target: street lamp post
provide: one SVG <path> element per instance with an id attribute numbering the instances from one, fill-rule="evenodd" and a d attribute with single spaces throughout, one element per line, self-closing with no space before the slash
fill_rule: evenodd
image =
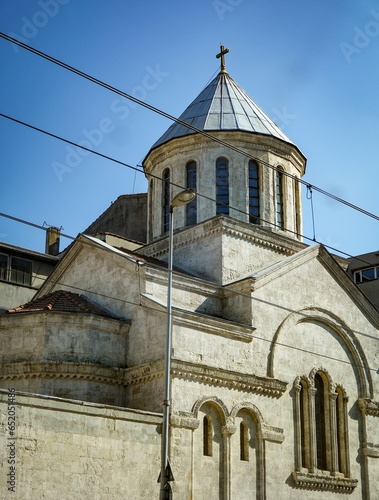
<path id="1" fill-rule="evenodd" d="M 186 205 L 195 199 L 196 194 L 193 189 L 187 189 L 179 193 L 172 199 L 170 207 L 169 230 L 169 245 L 168 268 L 167 314 L 167 326 L 165 356 L 164 389 L 162 436 L 161 459 L 160 488 L 160 500 L 171 500 L 172 496 L 169 481 L 173 480 L 168 454 L 169 444 L 170 411 L 171 397 L 171 386 L 170 382 L 171 366 L 172 323 L 171 307 L 172 301 L 171 297 L 172 293 L 173 250 L 173 220 L 174 208 L 179 206 Z"/>

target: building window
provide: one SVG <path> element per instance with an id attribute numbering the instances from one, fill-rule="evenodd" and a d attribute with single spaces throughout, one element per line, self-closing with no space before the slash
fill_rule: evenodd
<path id="1" fill-rule="evenodd" d="M 196 192 L 197 186 L 197 166 L 195 161 L 189 161 L 186 166 L 186 189 L 194 189 Z M 197 198 L 196 198 L 186 205 L 186 225 L 188 226 L 193 225 L 197 223 Z"/>
<path id="2" fill-rule="evenodd" d="M 3 280 L 8 280 L 8 255 L 4 254 L 0 254 L 0 279 Z"/>
<path id="3" fill-rule="evenodd" d="M 229 215 L 229 174 L 228 161 L 225 157 L 221 157 L 216 160 L 216 215 L 222 214 Z"/>
<path id="4" fill-rule="evenodd" d="M 357 284 L 368 282 L 379 279 L 379 266 L 375 266 L 357 271 L 354 272 L 354 282 Z"/>
<path id="5" fill-rule="evenodd" d="M 32 278 L 32 261 L 17 257 L 13 256 L 9 256 L 5 254 L 0 254 L 0 279 L 6 281 L 27 286 L 31 286 Z"/>
<path id="6" fill-rule="evenodd" d="M 170 169 L 165 169 L 163 173 L 163 179 L 162 202 L 162 219 L 163 233 L 168 232 L 169 228 L 170 212 Z"/>
<path id="7" fill-rule="evenodd" d="M 295 429 L 297 454 L 296 459 L 296 474 L 304 473 L 305 469 L 311 474 L 318 470 L 327 471 L 332 474 L 339 472 L 346 478 L 350 478 L 350 472 L 348 446 L 348 426 L 347 403 L 348 399 L 343 389 L 333 383 L 329 375 L 322 371 L 313 370 L 310 376 L 296 379 L 294 386 L 295 390 L 296 422 Z M 307 478 L 302 477 L 303 482 L 307 482 Z M 354 479 L 351 484 L 356 484 Z M 310 484 L 313 479 L 309 478 Z"/>
<path id="8" fill-rule="evenodd" d="M 203 455 L 206 456 L 212 456 L 213 433 L 213 430 L 212 419 L 210 415 L 205 415 L 203 419 Z"/>
<path id="9" fill-rule="evenodd" d="M 315 396 L 315 421 L 316 443 L 317 468 L 320 470 L 327 470 L 326 445 L 326 423 L 325 421 L 327 417 L 326 411 L 324 383 L 320 374 L 316 372 L 315 379 L 315 387 L 316 391 Z"/>
<path id="10" fill-rule="evenodd" d="M 249 431 L 247 423 L 243 421 L 241 421 L 240 426 L 240 460 L 243 461 L 249 461 Z"/>
<path id="11" fill-rule="evenodd" d="M 276 226 L 280 229 L 284 229 L 284 209 L 283 186 L 283 171 L 279 169 L 276 172 Z"/>
<path id="12" fill-rule="evenodd" d="M 309 394 L 308 387 L 305 381 L 301 379 L 299 387 L 299 408 L 301 417 L 300 420 L 300 435 L 301 457 L 301 466 L 306 468 L 310 468 L 310 437 L 309 420 L 306 415 L 309 415 Z"/>
<path id="13" fill-rule="evenodd" d="M 260 224 L 260 215 L 259 192 L 259 168 L 257 162 L 250 160 L 249 163 L 249 211 L 249 222 L 255 224 Z"/>
<path id="14" fill-rule="evenodd" d="M 334 383 L 329 374 L 322 370 L 313 369 L 308 377 L 298 377 L 294 382 L 295 406 L 295 469 L 292 473 L 295 485 L 302 488 L 318 490 L 320 489 L 351 493 L 356 488 L 358 481 L 350 477 L 350 472 L 348 440 L 348 428 L 347 395 L 342 387 Z"/>

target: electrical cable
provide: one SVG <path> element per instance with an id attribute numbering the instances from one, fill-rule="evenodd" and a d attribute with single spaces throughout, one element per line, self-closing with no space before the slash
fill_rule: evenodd
<path id="1" fill-rule="evenodd" d="M 7 115 L 0 113 L 0 116 L 10 120 L 53 138 L 71 145 L 80 148 L 98 156 L 126 167 L 143 174 L 143 171 L 138 167 L 133 166 L 104 154 L 96 151 L 52 133 Z M 315 236 L 312 238 L 286 228 L 286 232 L 287 232 L 297 237 L 322 245 L 332 251 L 341 254 L 348 258 L 354 258 L 359 260 L 360 258 L 352 256 L 352 255 L 336 248 L 316 240 Z M 230 210 L 233 210 L 244 215 L 249 215 L 247 212 L 229 205 L 227 205 Z M 197 196 L 215 202 L 213 198 L 207 196 L 197 191 Z M 263 222 L 276 228 L 279 226 L 269 221 L 259 218 L 260 222 Z M 185 187 L 172 182 L 170 182 L 171 185 L 181 189 L 185 189 Z M 150 174 L 151 177 L 162 182 L 163 179 L 153 174 Z M 62 234 L 62 236 L 74 239 L 75 238 Z M 371 264 L 361 259 L 363 263 L 370 265 Z M 44 229 L 46 232 L 46 227 L 39 227 L 40 229 Z"/>
<path id="2" fill-rule="evenodd" d="M 206 137 L 211 140 L 220 144 L 246 157 L 255 159 L 269 168 L 278 171 L 278 168 L 273 166 L 259 158 L 254 157 L 250 153 L 228 143 L 211 134 L 177 118 L 159 109 L 96 78 L 63 62 L 24 43 L 1 32 L 0 37 L 25 49 L 40 57 L 41 57 L 67 70 L 100 86 L 156 113 L 189 129 Z M 283 171 L 284 175 L 306 186 L 311 186 L 316 191 L 340 203 L 344 204 L 353 209 L 379 221 L 379 216 L 376 215 L 328 192 L 323 189 L 313 185 L 287 172 Z"/>
<path id="3" fill-rule="evenodd" d="M 91 290 L 87 290 L 74 285 L 61 282 L 58 280 L 53 282 L 53 286 L 57 285 L 60 286 L 81 292 L 92 294 L 106 299 L 110 299 L 115 301 L 120 302 L 133 306 L 140 306 L 153 312 L 167 316 L 167 312 L 160 309 L 123 298 L 115 297 Z M 344 360 L 316 352 L 306 351 L 304 349 L 294 346 L 292 346 L 277 342 L 276 345 L 302 352 L 306 352 L 311 354 L 346 364 L 355 366 L 360 368 L 365 367 L 362 365 L 357 365 L 354 360 Z M 260 337 L 253 333 L 252 336 L 252 340 L 261 341 L 272 344 L 273 340 Z M 363 333 L 364 332 L 353 331 L 354 334 L 378 341 L 377 337 Z M 249 298 L 262 303 L 262 299 L 257 298 L 253 298 L 249 295 L 237 292 L 234 292 L 235 295 Z M 301 312 L 289 309 L 287 310 L 291 313 L 296 313 L 301 314 Z M 370 371 L 377 372 L 377 368 L 368 367 Z M 281 307 L 274 303 L 267 303 L 275 307 Z M 176 313 L 172 312 L 172 316 Z M 218 318 L 222 320 L 226 318 Z M 101 306 L 97 303 L 100 308 Z"/>

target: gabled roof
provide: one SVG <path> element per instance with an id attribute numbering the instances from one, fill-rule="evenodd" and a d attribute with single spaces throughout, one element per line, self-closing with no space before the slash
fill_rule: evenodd
<path id="1" fill-rule="evenodd" d="M 220 72 L 187 108 L 182 114 L 179 119 L 203 131 L 231 131 L 236 130 L 245 131 L 257 134 L 269 135 L 291 144 L 292 142 L 279 128 L 257 105 L 237 83 L 231 78 L 227 72 Z M 155 148 L 172 139 L 195 133 L 195 131 L 175 121 L 169 128 L 155 143 L 151 149 Z"/>
<path id="2" fill-rule="evenodd" d="M 332 277 L 336 280 L 345 291 L 365 313 L 378 328 L 379 324 L 379 311 L 353 281 L 343 269 L 334 256 L 322 245 L 317 244 L 306 248 L 284 259 L 274 263 L 248 276 L 229 283 L 226 287 L 233 288 L 234 285 L 245 280 L 251 280 L 251 290 L 254 291 L 269 284 L 272 284 L 275 279 L 287 274 L 308 261 L 312 259 L 317 258 L 327 270 Z"/>
<path id="3" fill-rule="evenodd" d="M 29 313 L 52 311 L 57 312 L 84 313 L 113 317 L 108 312 L 90 302 L 81 295 L 67 291 L 62 290 L 58 290 L 53 292 L 12 309 L 7 309 L 6 314 Z"/>

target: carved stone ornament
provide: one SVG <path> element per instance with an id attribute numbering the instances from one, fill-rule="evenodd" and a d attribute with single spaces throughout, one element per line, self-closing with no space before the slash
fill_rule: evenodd
<path id="1" fill-rule="evenodd" d="M 338 475 L 333 476 L 321 471 L 313 473 L 305 472 L 293 471 L 292 476 L 296 487 L 312 490 L 333 491 L 349 493 L 353 492 L 357 485 L 358 481 L 357 479 L 348 478 Z"/>

